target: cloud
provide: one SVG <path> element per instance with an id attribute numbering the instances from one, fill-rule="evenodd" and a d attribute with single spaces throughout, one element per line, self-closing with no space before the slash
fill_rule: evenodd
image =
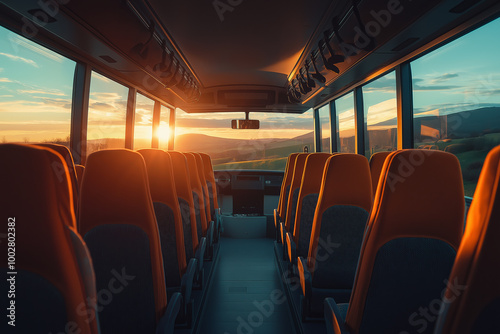
<path id="1" fill-rule="evenodd" d="M 0 55 L 4 56 L 14 61 L 20 61 L 38 68 L 39 67 L 37 63 L 34 61 L 30 59 L 25 58 L 18 56 L 6 53 L 0 52 Z"/>
<path id="2" fill-rule="evenodd" d="M 7 78 L 0 78 L 0 82 L 8 83 L 13 82 L 13 81 Z"/>
<path id="3" fill-rule="evenodd" d="M 5 98 L 14 97 L 14 95 L 0 95 L 0 98 Z"/>
<path id="4" fill-rule="evenodd" d="M 39 90 L 33 89 L 35 90 L 18 90 L 16 91 L 20 94 L 42 94 L 60 96 L 65 96 L 67 95 L 59 91 L 54 90 L 54 91 L 43 90 Z"/>
<path id="5" fill-rule="evenodd" d="M 8 38 L 11 42 L 30 50 L 40 55 L 57 62 L 62 63 L 66 59 L 62 56 L 56 53 L 41 46 L 21 37 L 13 34 Z"/>
<path id="6" fill-rule="evenodd" d="M 456 73 L 445 73 L 445 74 L 438 76 L 431 80 L 431 84 L 440 83 L 449 80 L 453 78 L 456 78 L 460 76 Z"/>
<path id="7" fill-rule="evenodd" d="M 106 83 L 108 83 L 112 82 L 112 80 L 96 72 L 92 72 L 92 78 L 94 78 L 102 81 Z"/>

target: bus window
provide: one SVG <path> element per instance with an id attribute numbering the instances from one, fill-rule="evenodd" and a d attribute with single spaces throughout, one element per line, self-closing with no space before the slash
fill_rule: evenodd
<path id="1" fill-rule="evenodd" d="M 493 40 L 500 30 L 500 18 L 412 62 L 414 114 L 414 146 L 418 148 L 443 150 L 455 154 L 461 162 L 465 192 L 465 196 L 472 196 L 486 155 L 494 147 L 500 143 L 500 89 L 498 55 L 500 51 L 500 45 Z"/>
<path id="2" fill-rule="evenodd" d="M 110 148 L 121 148 L 125 147 L 126 120 L 126 115 L 128 92 L 128 88 L 119 84 L 112 80 L 96 72 L 92 72 L 90 90 L 87 137 L 87 154 L 103 149 Z"/>
<path id="3" fill-rule="evenodd" d="M 355 129 L 354 106 L 354 95 L 352 92 L 334 101 L 335 102 L 337 117 L 337 122 L 339 129 L 339 152 L 346 153 L 355 153 Z"/>
<path id="4" fill-rule="evenodd" d="M 320 121 L 321 129 L 321 135 L 322 145 L 321 143 L 322 152 L 326 152 L 329 153 L 331 152 L 330 143 L 331 132 L 330 113 L 330 109 L 329 104 L 326 104 L 326 105 L 320 108 L 318 112 L 319 112 Z"/>
<path id="5" fill-rule="evenodd" d="M 152 142 L 152 133 L 153 129 L 152 127 L 153 119 L 154 101 L 150 99 L 139 93 L 138 92 L 136 98 L 135 115 L 134 138 L 134 150 L 137 150 L 145 148 L 151 148 Z"/>
<path id="6" fill-rule="evenodd" d="M 392 151 L 397 149 L 397 112 L 396 89 L 396 81 L 395 72 L 391 72 L 380 78 L 362 87 L 365 120 L 367 133 L 365 135 L 365 154 L 368 158 L 374 153 L 382 151 Z"/>
<path id="7" fill-rule="evenodd" d="M 160 121 L 158 129 L 159 149 L 166 150 L 168 150 L 168 146 L 171 135 L 172 136 L 169 123 L 170 119 L 170 109 L 167 107 L 162 105 L 161 108 L 160 117 Z"/>
<path id="8" fill-rule="evenodd" d="M 69 147 L 73 80 L 75 69 L 75 62 L 4 28 L 0 26 L 0 141 L 4 143 L 9 142 L 37 143 L 41 142 L 62 144 Z"/>
<path id="9" fill-rule="evenodd" d="M 241 129 L 231 129 L 231 119 L 244 119 L 246 115 L 242 112 L 214 113 L 206 114 L 190 114 L 178 109 L 176 113 L 175 144 L 175 149 L 179 151 L 192 151 L 208 153 L 211 157 L 215 170 L 234 169 L 284 170 L 288 154 L 295 152 L 302 152 L 305 145 L 311 150 L 314 142 L 312 109 L 302 114 L 298 114 L 293 117 L 289 115 L 276 113 L 251 113 L 250 118 L 260 120 L 260 129 L 245 130 Z"/>

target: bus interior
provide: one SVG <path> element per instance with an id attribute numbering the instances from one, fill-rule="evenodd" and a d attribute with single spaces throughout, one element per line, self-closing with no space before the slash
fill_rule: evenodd
<path id="1" fill-rule="evenodd" d="M 496 0 L 209 0 L 162 1 L 158 0 L 0 0 L 0 220 L 2 333 L 163 334 L 254 334 L 263 333 L 327 334 L 413 334 L 500 333 L 500 242 L 500 2 Z"/>

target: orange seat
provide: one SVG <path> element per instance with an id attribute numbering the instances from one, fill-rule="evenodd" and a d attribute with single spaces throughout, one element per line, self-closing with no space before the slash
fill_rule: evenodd
<path id="1" fill-rule="evenodd" d="M 378 184 L 382 169 L 382 168 L 387 157 L 391 152 L 386 151 L 388 152 L 380 152 L 374 153 L 371 157 L 369 162 L 371 175 L 373 189 L 373 193 L 375 194 Z"/>
<path id="2" fill-rule="evenodd" d="M 462 179 L 459 161 L 454 155 L 442 151 L 424 150 L 402 150 L 390 154 L 384 164 L 362 246 L 352 293 L 349 304 L 337 304 L 330 297 L 325 300 L 325 316 L 328 333 L 348 332 L 353 333 L 393 333 L 416 332 L 416 322 L 420 320 L 419 309 L 431 307 L 434 300 L 439 300 L 445 288 L 462 236 L 464 220 L 464 197 Z M 418 330 L 422 333 L 432 333 L 435 323 L 425 320 L 426 325 Z"/>
<path id="3" fill-rule="evenodd" d="M 482 169 L 467 218 L 467 223 L 463 239 L 457 254 L 456 260 L 449 278 L 449 284 L 444 295 L 444 300 L 440 307 L 435 334 L 470 333 L 500 333 L 500 326 L 498 319 L 500 300 L 500 272 L 498 268 L 500 249 L 499 239 L 500 235 L 500 145 L 489 152 Z"/>
<path id="4" fill-rule="evenodd" d="M 205 214 L 207 226 L 207 230 L 204 236 L 206 237 L 207 241 L 207 259 L 212 259 L 214 252 L 214 221 L 211 215 L 210 200 L 208 191 L 207 182 L 205 177 L 204 164 L 201 155 L 197 153 L 193 152 L 191 154 L 194 156 L 197 164 L 197 169 L 201 188 Z"/>
<path id="5" fill-rule="evenodd" d="M 163 266 L 166 280 L 167 294 L 168 298 L 175 292 L 181 292 L 184 301 L 180 318 L 190 326 L 191 322 L 192 305 L 191 294 L 196 268 L 196 260 L 193 258 L 186 259 L 186 253 L 184 241 L 184 234 L 182 220 L 176 189 L 172 164 L 170 156 L 164 151 L 156 149 L 145 149 L 137 151 L 144 157 L 146 165 L 152 199 L 159 231 L 163 258 Z M 187 260 L 190 262 L 188 267 Z"/>
<path id="6" fill-rule="evenodd" d="M 303 176 L 298 197 L 295 218 L 294 230 L 287 233 L 288 258 L 292 264 L 296 265 L 298 256 L 307 257 L 308 252 L 312 226 L 315 211 L 323 178 L 323 174 L 326 162 L 332 155 L 328 153 L 312 153 L 307 156 L 304 168 Z"/>
<path id="7" fill-rule="evenodd" d="M 63 158 L 63 160 L 68 168 L 71 183 L 71 187 L 73 192 L 73 203 L 76 214 L 78 211 L 79 189 L 77 176 L 74 161 L 70 150 L 65 146 L 57 144 L 44 143 L 42 144 L 37 144 L 37 146 L 47 147 L 55 151 L 60 154 Z M 62 176 L 64 174 L 64 170 L 61 165 L 54 164 L 53 168 L 59 173 L 57 174 Z"/>
<path id="8" fill-rule="evenodd" d="M 77 178 L 78 189 L 80 190 L 81 189 L 81 185 L 83 178 L 84 173 L 85 171 L 85 167 L 82 165 L 76 164 L 75 166 L 75 170 Z"/>
<path id="9" fill-rule="evenodd" d="M 280 191 L 280 195 L 278 205 L 274 212 L 274 222 L 276 230 L 276 241 L 281 242 L 280 224 L 282 220 L 281 216 L 284 216 L 287 209 L 288 198 L 289 194 L 290 187 L 293 175 L 293 171 L 295 166 L 295 162 L 296 158 L 299 153 L 292 153 L 288 157 L 284 175 Z"/>
<path id="10" fill-rule="evenodd" d="M 126 149 L 96 151 L 89 155 L 81 191 L 80 212 L 80 227 L 82 236 L 87 244 L 93 259 L 98 291 L 110 291 L 106 296 L 105 305 L 99 314 L 102 333 L 153 333 L 158 330 L 172 333 L 176 317 L 181 305 L 181 297 L 179 293 L 173 294 L 167 309 L 167 297 L 160 238 L 149 187 L 148 177 L 144 160 L 140 154 Z M 114 293 L 110 286 L 120 293 Z"/>
<path id="11" fill-rule="evenodd" d="M 197 163 L 197 168 L 199 176 L 200 184 L 203 191 L 203 196 L 205 208 L 205 212 L 207 221 L 208 222 L 212 221 L 213 219 L 211 212 L 210 201 L 207 184 L 207 180 L 205 174 L 205 167 L 203 161 L 203 160 L 200 154 L 195 152 L 189 152 L 194 155 Z"/>
<path id="12" fill-rule="evenodd" d="M 286 212 L 284 216 L 284 221 L 280 225 L 281 240 L 283 244 L 283 253 L 284 259 L 287 259 L 287 250 L 288 248 L 286 244 L 286 233 L 294 229 L 296 208 L 297 204 L 298 196 L 300 189 L 300 185 L 302 181 L 303 171 L 306 159 L 309 153 L 299 153 L 296 158 L 292 180 L 290 184 L 290 188 L 286 208 Z"/>
<path id="13" fill-rule="evenodd" d="M 363 156 L 355 154 L 342 153 L 333 155 L 327 160 L 322 177 L 321 188 L 319 192 L 316 209 L 314 215 L 307 252 L 307 258 L 299 257 L 298 264 L 299 276 L 304 297 L 302 308 L 303 317 L 321 315 L 323 310 L 323 301 L 325 297 L 332 297 L 341 302 L 348 302 L 351 293 L 363 236 L 371 207 L 373 198 L 368 160 Z"/>
<path id="14" fill-rule="evenodd" d="M 206 239 L 199 234 L 198 233 L 194 201 L 193 200 L 193 193 L 191 189 L 191 183 L 188 170 L 187 160 L 186 156 L 182 153 L 174 151 L 168 151 L 167 153 L 171 158 L 173 170 L 175 178 L 177 196 L 182 218 L 184 233 L 184 239 L 186 250 L 186 258 L 193 258 L 197 259 L 197 265 L 196 280 L 199 286 L 203 286 L 203 262 L 206 246 Z"/>
<path id="15" fill-rule="evenodd" d="M 1 201 L 0 212 L 5 221 L 1 223 L 0 232 L 4 237 L 1 242 L 5 260 L 0 265 L 2 272 L 6 273 L 0 284 L 5 294 L 2 299 L 6 308 L 11 307 L 9 301 L 15 301 L 16 315 L 11 319 L 11 311 L 7 309 L 1 327 L 3 333 L 55 333 L 66 332 L 69 324 L 80 333 L 89 334 L 99 334 L 97 318 L 95 279 L 90 256 L 84 242 L 77 233 L 73 203 L 73 196 L 69 171 L 61 155 L 52 149 L 38 146 L 11 144 L 0 144 L 0 156 L 3 162 L 0 167 Z M 15 248 L 15 260 L 11 267 L 7 267 L 7 246 Z M 15 296 L 8 297 L 8 292 L 12 287 L 11 282 L 15 283 Z M 12 276 L 16 277 L 14 281 L 8 281 Z"/>
<path id="16" fill-rule="evenodd" d="M 221 220 L 217 192 L 217 187 L 216 183 L 212 164 L 211 159 L 209 155 L 204 153 L 199 153 L 202 158 L 204 166 L 205 176 L 209 197 L 210 209 L 212 218 L 214 221 L 214 243 L 217 243 L 219 239 L 221 230 Z"/>
<path id="17" fill-rule="evenodd" d="M 204 199 L 204 195 L 203 191 L 199 177 L 198 169 L 198 165 L 194 154 L 190 153 L 183 153 L 187 160 L 188 170 L 191 188 L 193 199 L 196 218 L 196 224 L 198 236 L 198 239 L 207 235 L 208 224 L 206 219 Z"/>

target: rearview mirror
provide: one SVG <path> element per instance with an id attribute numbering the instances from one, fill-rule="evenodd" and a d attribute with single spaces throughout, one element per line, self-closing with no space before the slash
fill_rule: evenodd
<path id="1" fill-rule="evenodd" d="M 232 129 L 259 129 L 260 127 L 260 121 L 258 120 L 244 119 L 240 120 L 233 120 L 231 121 L 231 125 Z"/>

